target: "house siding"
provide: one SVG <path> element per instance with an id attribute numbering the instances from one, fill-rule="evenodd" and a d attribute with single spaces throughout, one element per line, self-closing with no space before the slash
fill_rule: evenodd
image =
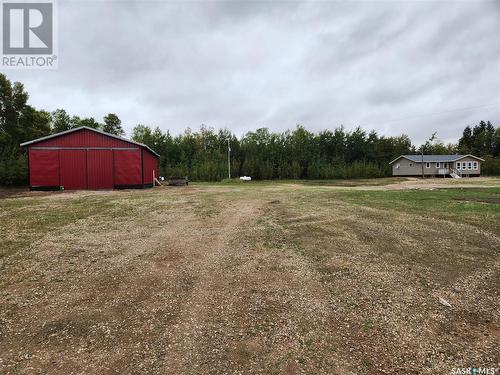
<path id="1" fill-rule="evenodd" d="M 458 168 L 456 166 L 459 161 L 461 163 L 466 162 L 468 167 L 470 161 L 471 165 L 471 169 L 467 168 L 465 170 L 463 169 L 459 169 L 459 170 L 462 174 L 463 175 L 468 175 L 475 176 L 480 175 L 481 167 L 481 162 L 478 160 L 474 158 L 470 157 L 465 157 L 455 162 L 453 162 L 453 168 L 456 169 Z M 472 169 L 473 167 L 473 163 L 475 162 L 479 163 L 478 164 L 478 169 L 476 170 Z"/>
<path id="2" fill-rule="evenodd" d="M 393 163 L 392 167 L 394 176 L 402 176 L 421 175 L 421 170 L 420 163 L 416 163 L 409 160 L 405 158 L 401 157 Z M 425 173 L 425 166 L 424 171 Z"/>

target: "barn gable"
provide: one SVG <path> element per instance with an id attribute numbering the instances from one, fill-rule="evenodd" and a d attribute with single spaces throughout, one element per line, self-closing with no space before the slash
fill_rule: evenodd
<path id="1" fill-rule="evenodd" d="M 30 141 L 20 144 L 21 147 L 29 146 L 44 147 L 93 147 L 97 148 L 101 147 L 110 148 L 128 148 L 132 146 L 139 146 L 144 148 L 159 158 L 159 155 L 146 145 L 95 129 L 83 126 Z"/>

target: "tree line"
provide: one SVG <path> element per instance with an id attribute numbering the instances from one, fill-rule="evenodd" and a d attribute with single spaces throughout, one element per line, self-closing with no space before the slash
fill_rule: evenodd
<path id="1" fill-rule="evenodd" d="M 323 179 L 391 176 L 390 161 L 402 154 L 410 154 L 420 152 L 422 146 L 417 148 L 406 135 L 390 137 L 380 136 L 374 130 L 368 133 L 359 127 L 352 131 L 348 131 L 341 126 L 333 130 L 325 130 L 314 134 L 299 124 L 294 130 L 277 133 L 271 132 L 265 127 L 246 133 L 240 140 L 226 129 L 217 130 L 204 126 L 195 132 L 188 129 L 182 134 L 175 136 L 158 128 L 153 129 L 144 125 L 137 125 L 132 131 L 132 139 L 147 145 L 160 154 L 160 173 L 166 176 L 176 175 L 187 176 L 195 180 L 220 180 L 228 177 L 227 152 L 231 147 L 231 176 L 247 175 L 257 179 Z M 438 141 L 425 145 L 425 154 L 453 154 L 458 153 L 479 155 L 487 158 L 482 169 L 483 173 L 500 174 L 500 128 L 495 129 L 490 122 L 481 122 L 472 128 L 470 141 L 466 141 L 469 127 L 465 127 L 464 134 L 457 144 L 444 144 Z"/>
<path id="2" fill-rule="evenodd" d="M 387 164 L 394 156 L 413 151 L 410 139 L 404 135 L 397 137 L 380 137 L 374 131 L 368 134 L 360 128 L 350 132 L 341 127 L 332 131 L 326 130 L 316 134 L 299 125 L 292 131 L 273 133 L 264 127 L 247 133 L 240 139 L 226 129 L 216 131 L 211 127 L 202 126 L 199 131 L 187 130 L 180 135 L 174 136 L 157 128 L 153 129 L 142 124 L 133 128 L 132 139 L 150 146 L 160 154 L 160 173 L 166 176 L 174 175 L 187 176 L 195 180 L 207 180 L 216 181 L 228 177 L 228 146 L 231 150 L 231 176 L 247 175 L 257 179 L 298 179 L 303 178 L 316 179 L 370 177 L 379 177 L 387 175 L 391 169 Z"/>
<path id="3" fill-rule="evenodd" d="M 271 132 L 267 127 L 251 131 L 239 138 L 227 129 L 216 130 L 203 125 L 196 131 L 189 129 L 178 135 L 145 125 L 138 125 L 133 128 L 132 139 L 149 146 L 160 155 L 160 176 L 188 176 L 193 180 L 218 181 L 228 177 L 228 147 L 231 148 L 231 173 L 233 177 L 247 175 L 257 179 L 325 179 L 338 178 L 381 177 L 390 175 L 391 167 L 387 164 L 398 155 L 416 153 L 420 148 L 413 144 L 407 135 L 387 137 L 379 135 L 375 131 L 367 132 L 359 127 L 353 130 L 347 130 L 341 126 L 334 129 L 313 133 L 301 125 L 284 132 Z M 101 123 L 93 118 L 83 118 L 69 115 L 64 109 L 58 109 L 51 113 L 43 110 L 38 110 L 28 104 L 28 94 L 21 83 L 9 81 L 5 75 L 0 74 L 0 185 L 19 185 L 27 183 L 28 166 L 25 150 L 18 146 L 22 142 L 82 126 L 90 127 L 121 136 L 125 134 L 119 117 L 112 113 L 105 115 Z M 438 142 L 428 143 L 424 153 L 431 154 L 470 153 L 488 158 L 482 169 L 483 173 L 500 174 L 500 128 L 496 128 L 489 122 L 482 121 L 474 126 L 467 126 L 457 144 L 445 144 Z"/>

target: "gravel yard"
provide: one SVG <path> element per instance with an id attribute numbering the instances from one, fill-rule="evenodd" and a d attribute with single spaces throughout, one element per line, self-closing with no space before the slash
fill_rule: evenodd
<path id="1" fill-rule="evenodd" d="M 0 193 L 0 374 L 182 374 L 262 373 L 279 374 L 449 374 L 456 367 L 500 367 L 500 229 L 500 179 L 463 179 L 459 185 L 456 181 L 399 181 L 388 185 L 341 187 L 270 183 L 196 185 L 187 187 L 124 191 L 39 193 L 12 190 Z"/>

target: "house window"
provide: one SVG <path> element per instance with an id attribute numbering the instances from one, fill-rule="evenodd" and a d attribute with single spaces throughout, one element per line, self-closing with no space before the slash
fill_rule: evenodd
<path id="1" fill-rule="evenodd" d="M 440 168 L 440 162 L 436 162 L 436 168 Z"/>
<path id="2" fill-rule="evenodd" d="M 398 169 L 400 168 L 400 164 L 396 164 L 395 168 Z"/>
<path id="3" fill-rule="evenodd" d="M 426 164 L 426 168 L 430 168 L 430 164 L 428 161 Z"/>
<path id="4" fill-rule="evenodd" d="M 456 162 L 456 169 L 459 170 L 461 169 L 461 163 L 460 162 Z"/>
<path id="5" fill-rule="evenodd" d="M 468 162 L 468 169 L 471 170 L 472 168 L 472 162 Z"/>
<path id="6" fill-rule="evenodd" d="M 448 168 L 448 163 L 444 163 L 444 168 L 448 169 L 446 168 Z"/>
<path id="7" fill-rule="evenodd" d="M 413 165 L 413 163 L 409 163 L 409 166 L 412 167 Z"/>
<path id="8" fill-rule="evenodd" d="M 478 170 L 478 163 L 479 162 L 475 161 L 473 163 L 473 168 L 474 170 Z"/>
<path id="9" fill-rule="evenodd" d="M 462 162 L 462 168 L 463 170 L 467 169 L 467 163 L 466 162 Z"/>

